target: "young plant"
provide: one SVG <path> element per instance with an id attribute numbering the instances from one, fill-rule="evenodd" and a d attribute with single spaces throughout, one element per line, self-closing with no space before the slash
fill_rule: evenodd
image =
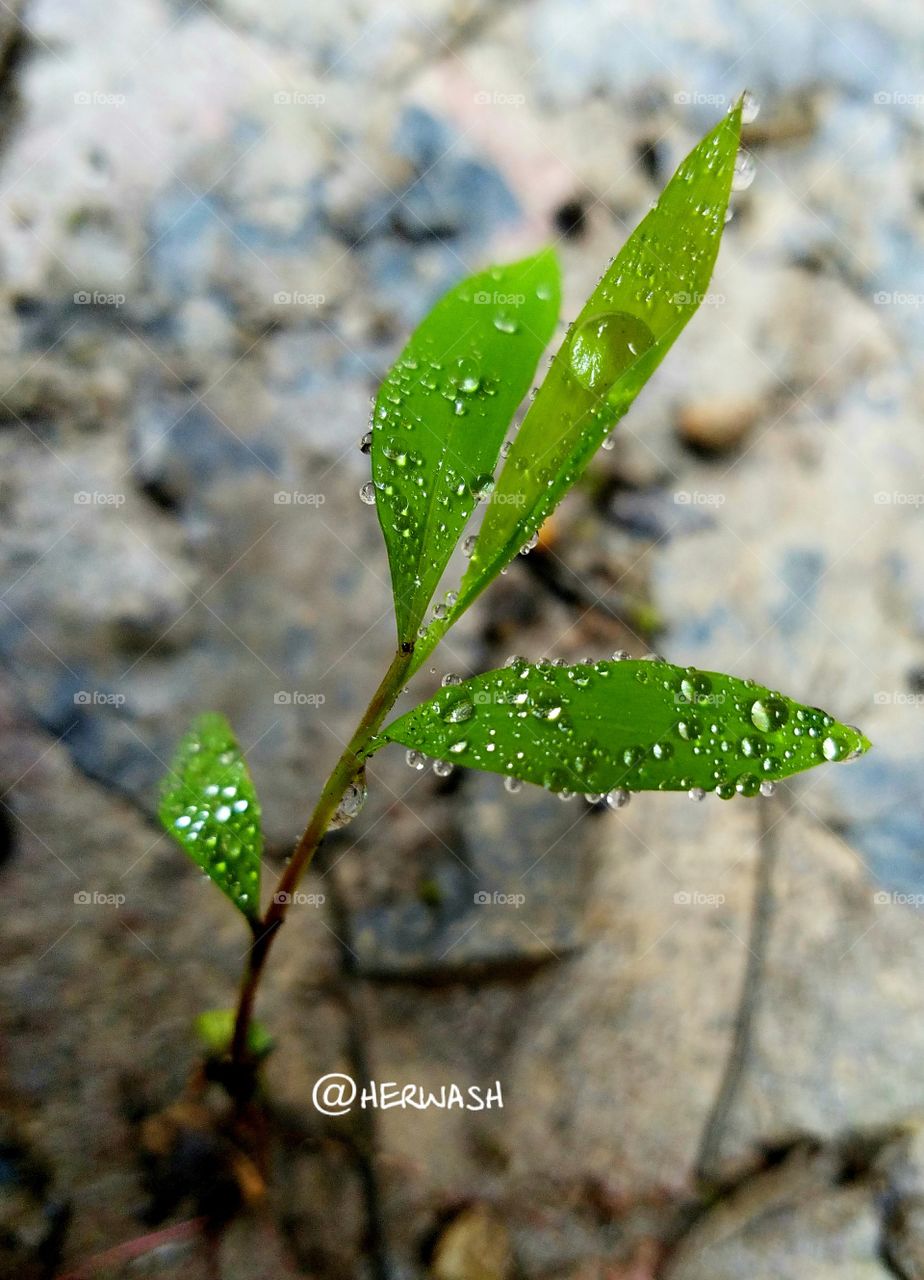
<path id="1" fill-rule="evenodd" d="M 366 445 L 371 449 L 372 477 L 360 494 L 377 508 L 390 564 L 397 628 L 396 653 L 325 786 L 265 911 L 260 906 L 261 827 L 257 796 L 231 729 L 220 715 L 203 716 L 180 746 L 162 798 L 161 819 L 169 832 L 245 916 L 253 934 L 236 1010 L 207 1019 L 209 1042 L 244 1070 L 266 1051 L 266 1038 L 251 1025 L 254 1001 L 270 948 L 296 889 L 326 831 L 352 818 L 365 797 L 364 762 L 387 743 L 402 743 L 414 763 L 427 754 L 438 761 L 485 770 L 622 807 L 634 790 L 688 791 L 692 797 L 769 794 L 778 778 L 865 752 L 870 745 L 859 731 L 750 680 L 624 656 L 579 664 L 511 659 L 504 668 L 455 683 L 383 727 L 396 698 L 445 633 L 515 556 L 531 545 L 544 521 L 633 402 L 706 294 L 719 245 L 739 152 L 741 102 L 686 157 L 654 206 L 610 264 L 559 348 L 512 444 L 504 446 L 505 434 L 556 326 L 560 293 L 558 264 L 552 250 L 469 277 L 446 294 L 422 322 L 380 388 Z M 459 587 L 428 613 L 450 558 L 477 503 L 488 502 L 479 532 L 463 539 L 468 565 Z"/>

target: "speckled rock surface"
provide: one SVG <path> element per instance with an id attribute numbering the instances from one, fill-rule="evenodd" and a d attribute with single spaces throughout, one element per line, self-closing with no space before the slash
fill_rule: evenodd
<path id="1" fill-rule="evenodd" d="M 152 815 L 163 764 L 194 711 L 224 710 L 246 747 L 267 819 L 266 879 L 278 868 L 393 644 L 387 566 L 374 511 L 358 502 L 368 463 L 356 448 L 378 380 L 429 304 L 462 273 L 556 240 L 563 261 L 567 320 L 686 150 L 747 84 L 764 104 L 747 137 L 758 177 L 736 200 L 711 290 L 693 324 L 531 555 L 501 579 L 418 677 L 419 692 L 517 653 L 578 658 L 624 648 L 757 677 L 863 725 L 876 750 L 856 765 L 816 771 L 765 804 L 643 796 L 615 815 L 486 779 L 408 771 L 398 750 L 374 758 L 364 812 L 329 842 L 278 948 L 260 1011 L 278 1040 L 268 1079 L 279 1122 L 271 1191 L 236 1222 L 218 1261 L 228 1280 L 290 1274 L 552 1280 L 919 1275 L 924 1249 L 920 1156 L 924 867 L 924 575 L 921 556 L 924 290 L 920 20 L 913 6 L 861 0 L 773 10 L 755 0 L 710 5 L 429 0 L 401 6 L 147 0 L 32 0 L 0 10 L 0 595 L 2 847 L 8 914 L 0 951 L 4 1039 L 1 1215 L 12 1274 L 60 1272 L 152 1231 L 179 1232 L 130 1263 L 130 1275 L 208 1275 L 190 1196 L 153 1220 L 144 1135 L 195 1066 L 189 1023 L 202 1008 L 231 1002 L 247 939 L 229 908 L 157 829 Z M 322 1115 L 311 1102 L 314 1081 L 338 1070 L 371 1080 L 502 1087 L 504 1109 Z M 129 1274 L 121 1254 L 101 1274 Z"/>

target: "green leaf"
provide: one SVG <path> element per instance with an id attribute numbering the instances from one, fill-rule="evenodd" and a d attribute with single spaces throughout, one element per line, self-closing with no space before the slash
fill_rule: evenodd
<path id="1" fill-rule="evenodd" d="M 471 276 L 449 291 L 422 322 L 380 388 L 373 417 L 372 470 L 378 513 L 388 552 L 400 642 L 412 641 L 478 495 L 489 493 L 501 445 L 514 412 L 530 386 L 540 356 L 555 330 L 560 300 L 559 270 L 554 252 L 548 249 L 533 257 Z"/>
<path id="2" fill-rule="evenodd" d="M 236 1015 L 235 1011 L 230 1009 L 213 1009 L 199 1014 L 195 1020 L 194 1027 L 196 1033 L 213 1056 L 220 1057 L 227 1053 L 231 1045 L 234 1030 Z M 248 1029 L 248 1049 L 256 1058 L 266 1057 L 273 1048 L 274 1043 L 266 1027 L 257 1020 L 251 1020 Z"/>
<path id="3" fill-rule="evenodd" d="M 447 688 L 385 728 L 374 746 L 391 740 L 440 759 L 541 784 L 551 790 L 603 794 L 618 788 L 629 790 L 715 790 L 724 797 L 756 794 L 762 782 L 771 782 L 830 760 L 841 760 L 868 750 L 870 744 L 858 730 L 839 723 L 821 710 L 803 706 L 752 681 L 653 661 L 605 661 L 569 666 L 516 660 L 510 665 Z"/>
<path id="4" fill-rule="evenodd" d="M 559 349 L 519 431 L 495 487 L 456 602 L 446 620 L 435 623 L 433 643 L 524 546 L 580 475 L 615 424 L 625 413 L 695 311 L 708 288 L 721 237 L 740 137 L 740 103 L 684 160 L 658 200 L 607 269 Z"/>
<path id="5" fill-rule="evenodd" d="M 262 843 L 259 803 L 244 760 L 230 726 L 223 716 L 212 713 L 199 717 L 178 747 L 170 774 L 164 781 L 160 812 L 161 823 L 208 876 L 250 920 L 257 917 L 259 910 L 260 862 Z"/>

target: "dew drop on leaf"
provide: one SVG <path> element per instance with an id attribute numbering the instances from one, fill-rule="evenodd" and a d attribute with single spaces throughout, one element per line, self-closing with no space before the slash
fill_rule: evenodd
<path id="1" fill-rule="evenodd" d="M 569 361 L 572 374 L 581 385 L 591 391 L 606 392 L 618 379 L 654 342 L 653 334 L 645 322 L 628 312 L 601 312 L 586 319 L 576 328 L 570 342 Z"/>
<path id="2" fill-rule="evenodd" d="M 373 481 L 367 481 L 362 486 L 359 491 L 360 500 L 367 505 L 374 505 L 376 501 L 376 493 Z"/>

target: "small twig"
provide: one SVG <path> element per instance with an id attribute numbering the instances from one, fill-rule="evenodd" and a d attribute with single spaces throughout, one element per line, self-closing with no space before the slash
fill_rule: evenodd
<path id="1" fill-rule="evenodd" d="M 135 1238 L 93 1256 L 65 1274 L 58 1276 L 56 1280 L 86 1280 L 104 1268 L 139 1258 L 166 1244 L 177 1243 L 205 1236 L 206 1219 L 199 1217 Z"/>

